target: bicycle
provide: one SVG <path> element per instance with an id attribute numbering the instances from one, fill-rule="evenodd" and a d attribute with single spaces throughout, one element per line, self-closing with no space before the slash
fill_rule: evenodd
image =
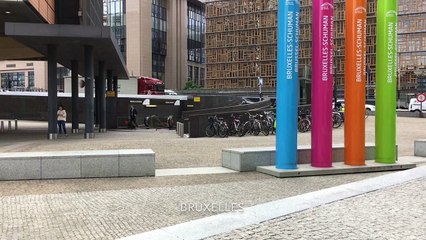
<path id="1" fill-rule="evenodd" d="M 233 114 L 231 114 L 231 122 L 229 126 L 229 135 L 236 135 L 238 132 L 238 130 L 240 126 L 240 116 L 237 117 Z"/>
<path id="2" fill-rule="evenodd" d="M 255 118 L 255 115 L 250 115 L 252 114 L 248 113 L 249 117 L 249 120 L 247 121 L 242 125 L 240 127 L 238 131 L 238 136 L 241 137 L 248 133 L 249 133 L 256 136 L 259 135 L 259 134 L 261 130 L 261 125 L 260 121 Z"/>
<path id="3" fill-rule="evenodd" d="M 208 118 L 209 124 L 206 128 L 205 133 L 207 137 L 212 137 L 216 135 L 222 138 L 227 137 L 228 135 L 228 127 L 225 121 L 224 122 L 222 118 L 218 118 L 215 114 L 215 116 L 209 116 Z"/>

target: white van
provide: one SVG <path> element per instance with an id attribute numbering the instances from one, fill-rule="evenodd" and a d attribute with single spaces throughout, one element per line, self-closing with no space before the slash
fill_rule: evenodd
<path id="1" fill-rule="evenodd" d="M 422 111 L 425 112 L 426 110 L 426 101 L 422 102 L 422 107 L 421 104 L 416 98 L 411 98 L 409 104 L 408 110 L 411 112 L 420 112 L 420 108 L 422 108 Z"/>

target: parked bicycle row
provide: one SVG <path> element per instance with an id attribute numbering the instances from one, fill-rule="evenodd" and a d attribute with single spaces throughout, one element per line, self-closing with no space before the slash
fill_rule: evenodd
<path id="1" fill-rule="evenodd" d="M 305 110 L 306 111 L 299 111 L 298 118 L 298 131 L 301 132 L 306 132 L 311 130 L 312 126 L 312 117 L 311 113 Z M 332 113 L 332 127 L 334 128 L 338 128 L 343 124 L 344 120 L 344 114 L 343 112 L 338 110 L 339 109 L 334 109 Z"/>
<path id="2" fill-rule="evenodd" d="M 275 134 L 276 126 L 276 116 L 274 112 L 270 111 L 263 111 L 262 113 L 252 114 L 250 112 L 246 113 L 248 116 L 248 120 L 244 122 L 241 121 L 241 115 L 237 116 L 234 114 L 230 114 L 230 121 L 226 122 L 223 118 L 216 115 L 208 117 L 209 123 L 205 130 L 206 136 L 211 137 L 215 136 L 224 137 L 237 135 L 241 137 L 247 134 L 256 136 L 261 133 L 266 136 L 270 134 Z M 310 110 L 306 109 L 300 109 L 298 115 L 298 132 L 307 132 L 311 130 L 312 126 L 312 116 Z M 344 121 L 344 113 L 338 109 L 334 109 L 332 113 L 332 127 L 337 128 L 341 127 Z M 366 119 L 368 116 L 366 113 Z"/>
<path id="3" fill-rule="evenodd" d="M 216 115 L 207 117 L 209 123 L 205 130 L 206 136 L 211 137 L 215 136 L 224 137 L 237 135 L 237 136 L 241 137 L 247 134 L 256 136 L 261 133 L 266 136 L 275 133 L 275 113 L 271 111 L 263 111 L 265 112 L 254 114 L 249 113 L 251 112 L 246 113 L 248 116 L 248 121 L 242 122 L 240 115 L 231 114 L 229 124 L 222 118 L 216 116 Z"/>

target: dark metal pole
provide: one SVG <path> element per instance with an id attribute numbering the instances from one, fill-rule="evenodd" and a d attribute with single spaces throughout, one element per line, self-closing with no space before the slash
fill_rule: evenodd
<path id="1" fill-rule="evenodd" d="M 85 64 L 85 107 L 86 105 L 85 114 L 85 133 L 84 138 L 89 139 L 94 138 L 94 107 L 93 92 L 94 70 L 94 61 L 93 46 L 85 46 L 85 60 L 84 58 Z"/>
<path id="2" fill-rule="evenodd" d="M 72 93 L 72 133 L 78 133 L 79 131 L 79 96 L 78 98 L 79 92 L 79 88 L 78 83 L 79 85 L 78 78 L 78 61 L 74 59 L 71 63 L 71 73 Z"/>
<path id="3" fill-rule="evenodd" d="M 48 46 L 48 140 L 57 139 L 57 46 L 50 44 Z"/>
<path id="4" fill-rule="evenodd" d="M 99 88 L 98 93 L 99 93 L 98 97 L 99 105 L 99 114 L 98 112 L 99 120 L 99 132 L 106 132 L 106 99 L 105 92 L 106 88 L 105 69 L 105 63 L 104 61 L 100 61 L 98 65 L 99 67 L 99 77 L 98 75 L 99 81 Z"/>

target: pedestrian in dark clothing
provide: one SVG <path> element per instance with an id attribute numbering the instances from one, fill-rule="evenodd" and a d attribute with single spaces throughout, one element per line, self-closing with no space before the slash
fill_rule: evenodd
<path id="1" fill-rule="evenodd" d="M 131 129 L 136 129 L 138 126 L 136 122 L 137 111 L 132 104 L 129 112 L 129 116 L 130 122 L 129 120 L 129 125 Z"/>

